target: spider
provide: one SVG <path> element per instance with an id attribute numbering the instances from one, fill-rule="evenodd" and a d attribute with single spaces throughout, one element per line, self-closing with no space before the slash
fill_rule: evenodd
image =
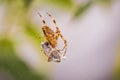
<path id="1" fill-rule="evenodd" d="M 54 58 L 56 54 L 57 55 L 56 59 L 57 57 L 57 62 L 61 61 L 61 58 L 65 56 L 66 55 L 67 45 L 67 41 L 66 41 L 61 33 L 60 29 L 59 29 L 57 24 L 55 20 L 52 16 L 51 14 L 47 13 L 47 14 L 50 18 L 52 22 L 53 22 L 56 29 L 56 31 L 53 31 L 46 23 L 44 19 L 40 13 L 38 13 L 42 21 L 43 24 L 42 27 L 43 25 L 42 30 L 44 34 L 44 38 L 45 37 L 47 41 L 42 43 L 42 48 L 45 54 L 47 54 L 48 60 L 48 61 L 52 61 L 53 60 L 53 56 Z M 64 47 L 60 50 L 57 49 L 58 41 L 59 36 L 63 41 L 64 43 Z M 64 51 L 63 55 L 62 53 L 61 55 L 61 51 Z M 48 52 L 47 49 L 50 49 Z"/>

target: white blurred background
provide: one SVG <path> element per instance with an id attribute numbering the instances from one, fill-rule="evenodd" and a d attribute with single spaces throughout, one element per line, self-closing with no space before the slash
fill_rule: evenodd
<path id="1" fill-rule="evenodd" d="M 32 22 L 33 23 L 37 25 L 37 29 L 41 28 L 42 23 L 38 15 L 37 16 L 37 11 L 39 11 L 44 17 L 47 23 L 54 28 L 52 22 L 48 19 L 51 19 L 44 13 L 48 12 L 51 13 L 54 17 L 61 30 L 61 31 L 68 43 L 68 48 L 66 56 L 68 58 L 59 63 L 48 63 L 46 57 L 42 58 L 43 54 L 39 51 L 40 45 L 40 43 L 36 43 L 38 44 L 37 46 L 35 42 L 34 44 L 34 39 L 27 36 L 23 33 L 18 31 L 22 31 L 21 27 L 18 27 L 17 31 L 16 30 L 14 26 L 10 32 L 10 38 L 12 38 L 18 41 L 17 47 L 15 48 L 19 55 L 19 57 L 33 69 L 34 69 L 39 73 L 43 72 L 41 73 L 47 74 L 51 80 L 115 80 L 114 78 L 114 71 L 115 69 L 118 56 L 118 51 L 120 39 L 120 0 L 111 0 L 111 4 L 104 4 L 96 3 L 89 6 L 85 12 L 81 15 L 77 16 L 77 19 L 74 15 L 74 11 L 78 9 L 76 9 L 71 12 L 68 11 L 63 8 L 56 8 L 55 6 L 47 5 L 44 1 L 40 3 L 34 2 L 34 6 L 30 9 L 28 17 L 30 17 Z M 4 7 L 0 7 L 0 15 L 1 19 L 0 21 L 1 25 L 0 29 L 0 33 L 4 34 L 4 27 L 1 26 L 5 25 L 2 22 L 2 18 L 4 14 Z M 91 0 L 75 0 L 74 2 L 78 4 L 79 5 L 86 4 Z M 12 25 L 16 26 L 16 23 Z M 116 80 L 119 80 L 119 76 Z M 37 5 L 36 7 L 35 5 L 36 3 Z M 61 41 L 58 42 L 61 43 Z M 20 26 L 22 25 L 17 25 Z M 14 34 L 15 36 L 12 35 Z M 120 75 L 119 73 L 118 76 Z"/>

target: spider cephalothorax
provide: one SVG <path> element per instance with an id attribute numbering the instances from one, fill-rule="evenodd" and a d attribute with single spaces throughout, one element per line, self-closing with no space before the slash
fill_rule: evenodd
<path id="1" fill-rule="evenodd" d="M 55 57 L 60 60 L 57 60 L 57 62 L 61 61 L 60 58 L 61 60 L 61 56 L 65 56 L 67 48 L 67 42 L 62 35 L 61 32 L 58 27 L 55 20 L 51 15 L 52 14 L 47 13 L 49 17 L 50 17 L 54 24 L 56 29 L 56 31 L 54 31 L 48 26 L 40 13 L 38 13 L 43 23 L 43 25 L 42 29 L 45 37 L 47 41 L 45 42 L 43 42 L 42 47 L 43 50 L 46 55 L 47 53 L 48 61 L 52 61 L 55 56 L 57 56 Z M 60 36 L 61 38 L 64 42 L 64 46 L 61 50 L 59 49 L 60 50 L 57 49 L 58 39 Z M 62 55 L 61 52 L 61 51 L 64 51 Z M 49 50 L 49 51 L 46 50 L 50 49 Z"/>

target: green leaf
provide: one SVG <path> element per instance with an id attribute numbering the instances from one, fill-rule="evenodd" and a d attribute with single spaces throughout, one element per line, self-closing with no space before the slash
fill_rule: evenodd
<path id="1" fill-rule="evenodd" d="M 3 77 L 3 78 L 7 78 L 7 80 L 46 80 L 46 76 L 41 73 L 42 74 L 37 74 L 26 65 L 17 55 L 14 49 L 14 47 L 13 42 L 8 39 L 1 39 L 0 42 L 0 78 L 1 80 L 1 76 Z M 5 75 L 3 76 L 2 75 Z"/>
<path id="2" fill-rule="evenodd" d="M 75 18 L 80 16 L 88 10 L 89 8 L 93 3 L 94 2 L 90 0 L 90 1 L 83 5 L 79 5 L 76 11 L 75 12 L 73 17 Z"/>
<path id="3" fill-rule="evenodd" d="M 34 0 L 22 0 L 25 8 L 29 8 L 29 7 L 33 1 Z"/>
<path id="4" fill-rule="evenodd" d="M 115 71 L 114 75 L 114 79 L 112 80 L 120 80 L 120 64 Z"/>
<path id="5" fill-rule="evenodd" d="M 44 1 L 53 5 L 53 6 L 57 6 L 65 9 L 71 9 L 73 5 L 73 1 L 71 0 L 46 0 Z"/>
<path id="6" fill-rule="evenodd" d="M 96 2 L 107 3 L 105 4 L 111 3 L 112 0 L 96 0 Z"/>
<path id="7" fill-rule="evenodd" d="M 44 34 L 42 32 L 41 27 L 39 30 L 35 27 L 38 27 L 36 26 L 35 25 L 30 23 L 26 23 L 25 28 L 25 30 L 28 36 L 32 37 L 38 44 L 41 44 L 44 40 L 45 42 Z"/>

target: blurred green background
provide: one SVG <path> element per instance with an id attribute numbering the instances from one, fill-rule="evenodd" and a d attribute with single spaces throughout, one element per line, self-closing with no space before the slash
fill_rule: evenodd
<path id="1" fill-rule="evenodd" d="M 0 17 L 2 20 L 0 22 L 0 46 L 0 80 L 50 80 L 51 76 L 50 72 L 51 72 L 54 67 L 53 63 L 48 63 L 46 62 L 46 58 L 41 50 L 40 46 L 41 42 L 45 41 L 42 31 L 39 24 L 36 24 L 33 20 L 33 14 L 37 15 L 36 16 L 36 17 L 40 17 L 35 13 L 40 10 L 36 10 L 37 8 L 39 9 L 42 5 L 44 6 L 42 7 L 47 6 L 47 8 L 51 7 L 55 9 L 64 13 L 69 13 L 71 16 L 72 21 L 74 21 L 82 17 L 87 11 L 93 5 L 98 4 L 96 5 L 101 5 L 101 7 L 108 8 L 108 10 L 110 5 L 115 1 L 113 0 L 87 0 L 86 2 L 79 4 L 76 1 L 72 0 L 0 0 L 0 11 L 2 16 L 0 16 Z M 34 49 L 33 53 L 36 53 L 31 55 L 36 59 L 33 60 L 37 61 L 38 59 L 38 63 L 33 64 L 29 61 L 31 57 L 30 55 L 28 62 L 25 58 L 27 58 L 25 56 L 29 56 L 29 54 L 24 56 L 22 56 L 27 52 L 23 51 L 22 50 L 22 49 L 26 49 L 26 46 L 22 45 L 23 44 L 30 46 Z M 115 62 L 117 62 L 117 66 L 115 69 L 115 73 L 113 73 L 113 80 L 120 80 L 120 59 L 119 59 Z M 120 56 L 120 52 L 119 50 L 119 54 Z M 38 57 L 39 55 L 40 57 L 40 58 Z"/>

